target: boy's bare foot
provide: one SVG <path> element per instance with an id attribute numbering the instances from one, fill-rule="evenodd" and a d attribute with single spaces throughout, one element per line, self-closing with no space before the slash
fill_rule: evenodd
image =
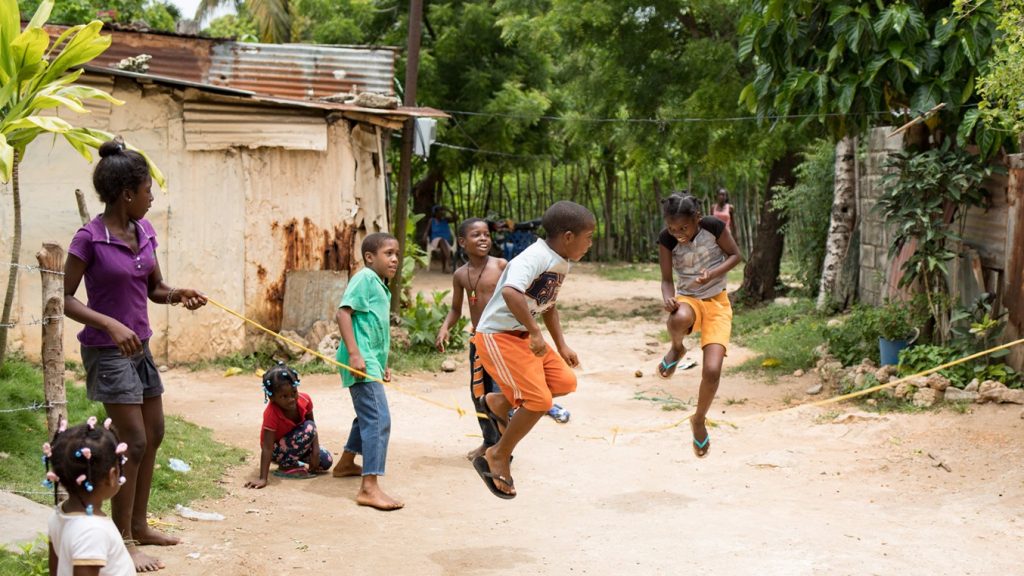
<path id="1" fill-rule="evenodd" d="M 504 459 L 496 456 L 496 451 L 494 447 L 486 449 L 483 455 L 487 462 L 490 473 L 494 475 L 493 481 L 496 488 L 500 491 L 506 494 L 512 495 L 516 494 L 515 488 L 501 479 L 503 478 L 511 480 L 510 463 L 510 459 Z"/>
<path id="2" fill-rule="evenodd" d="M 132 532 L 135 541 L 140 545 L 174 546 L 180 543 L 180 538 L 165 534 L 148 526 L 141 528 L 133 528 Z"/>
<path id="3" fill-rule="evenodd" d="M 384 511 L 391 511 L 400 509 L 404 507 L 403 503 L 387 495 L 377 484 L 375 476 L 366 476 L 358 494 L 356 498 L 357 504 L 373 508 Z"/>
<path id="4" fill-rule="evenodd" d="M 333 468 L 332 476 L 336 478 L 359 476 L 362 474 L 362 467 L 354 462 L 348 463 L 340 462 Z"/>
<path id="5" fill-rule="evenodd" d="M 144 553 L 136 545 L 129 545 L 127 549 L 137 572 L 155 572 L 166 567 L 163 562 Z"/>
<path id="6" fill-rule="evenodd" d="M 467 460 L 472 461 L 476 458 L 483 455 L 487 448 L 487 444 L 482 444 L 474 449 L 468 452 L 466 455 Z"/>

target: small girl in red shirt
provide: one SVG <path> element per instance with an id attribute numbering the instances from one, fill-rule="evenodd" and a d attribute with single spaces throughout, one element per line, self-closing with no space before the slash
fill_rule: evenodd
<path id="1" fill-rule="evenodd" d="M 320 447 L 313 412 L 313 405 L 310 396 L 297 390 L 300 382 L 297 372 L 284 364 L 280 363 L 263 374 L 263 384 L 266 406 L 261 434 L 261 449 L 260 476 L 258 480 L 246 482 L 245 487 L 260 489 L 267 486 L 271 460 L 280 466 L 273 474 L 281 478 L 298 479 L 312 478 L 315 474 L 324 474 L 334 463 L 329 451 Z M 303 462 L 308 462 L 308 468 L 302 466 Z"/>

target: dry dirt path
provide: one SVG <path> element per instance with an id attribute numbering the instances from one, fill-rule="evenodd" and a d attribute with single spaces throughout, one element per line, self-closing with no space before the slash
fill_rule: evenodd
<path id="1" fill-rule="evenodd" d="M 224 513 L 224 522 L 190 522 L 173 516 L 164 519 L 182 527 L 183 545 L 155 551 L 169 564 L 165 574 L 275 575 L 299 569 L 332 574 L 490 575 L 509 574 L 926 574 L 1018 574 L 1024 572 L 1024 426 L 1019 407 L 981 406 L 964 415 L 952 411 L 833 419 L 835 412 L 860 413 L 853 405 L 765 414 L 802 401 L 810 379 L 782 379 L 771 385 L 737 374 L 724 378 L 713 414 L 738 426 L 713 428 L 710 457 L 698 461 L 691 451 L 688 425 L 657 433 L 621 434 L 611 443 L 613 428 L 649 428 L 676 422 L 685 412 L 662 410 L 659 403 L 635 399 L 635 395 L 695 397 L 699 370 L 682 371 L 669 383 L 652 376 L 662 345 L 651 346 L 662 324 L 652 319 L 586 317 L 591 306 L 627 311 L 658 295 L 655 282 L 609 282 L 584 271 L 568 278 L 560 301 L 573 310 L 566 334 L 582 360 L 578 392 L 563 403 L 573 412 L 569 425 L 544 419 L 518 451 L 513 470 L 520 496 L 513 501 L 498 500 L 487 491 L 463 455 L 480 441 L 475 421 L 396 393 L 389 394 L 394 423 L 385 487 L 407 503 L 405 510 L 383 514 L 354 504 L 358 479 L 271 480 L 270 486 L 258 492 L 241 487 L 258 466 L 257 434 L 263 405 L 257 378 L 173 370 L 166 374 L 166 410 L 213 429 L 218 439 L 250 450 L 250 462 L 224 474 L 228 494 L 220 500 L 195 503 L 194 508 Z M 306 376 L 301 387 L 314 398 L 323 445 L 340 451 L 353 414 L 349 398 L 333 376 Z M 456 374 L 399 374 L 398 383 L 426 396 L 468 407 L 466 366 L 461 353 Z M 417 280 L 418 289 L 445 288 L 449 277 L 431 273 Z M 951 472 L 935 467 L 929 453 L 945 461 Z M 749 352 L 736 348 L 727 362 L 737 362 Z"/>

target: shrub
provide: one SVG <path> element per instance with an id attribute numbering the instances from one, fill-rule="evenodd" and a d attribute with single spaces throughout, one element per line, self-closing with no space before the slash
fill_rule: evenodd
<path id="1" fill-rule="evenodd" d="M 449 312 L 451 306 L 445 301 L 450 290 L 432 292 L 432 301 L 425 299 L 422 293 L 418 293 L 410 306 L 402 311 L 402 323 L 409 335 L 411 348 L 421 350 L 433 350 L 435 346 L 436 336 L 445 318 Z M 449 341 L 448 348 L 457 350 L 465 348 L 467 337 L 465 329 L 468 322 L 465 317 L 460 317 L 456 323 L 449 329 Z"/>
<path id="2" fill-rule="evenodd" d="M 880 314 L 878 309 L 862 305 L 854 307 L 848 316 L 839 324 L 825 327 L 824 336 L 827 341 L 830 353 L 846 366 L 856 364 L 866 357 L 876 363 L 880 362 L 878 340 L 881 334 L 880 327 Z"/>

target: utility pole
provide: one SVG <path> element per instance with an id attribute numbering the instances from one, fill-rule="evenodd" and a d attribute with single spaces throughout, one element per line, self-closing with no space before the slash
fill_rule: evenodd
<path id="1" fill-rule="evenodd" d="M 395 204 L 394 232 L 399 244 L 399 254 L 398 271 L 392 282 L 391 313 L 396 314 L 400 313 L 403 285 L 402 272 L 405 258 L 407 238 L 406 230 L 408 218 L 408 204 L 412 185 L 411 178 L 411 163 L 415 130 L 415 117 L 408 117 L 403 128 L 400 161 L 398 198 Z M 404 103 L 405 107 L 414 107 L 416 103 L 420 45 L 421 41 L 422 0 L 410 0 L 409 25 L 407 40 L 407 56 L 405 82 Z"/>

